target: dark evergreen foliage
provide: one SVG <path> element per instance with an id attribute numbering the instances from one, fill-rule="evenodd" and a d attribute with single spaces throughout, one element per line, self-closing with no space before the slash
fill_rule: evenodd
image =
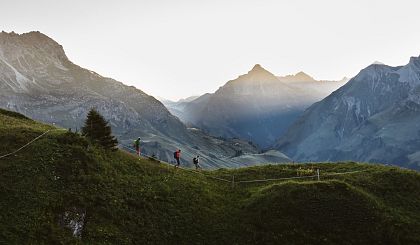
<path id="1" fill-rule="evenodd" d="M 94 109 L 91 109 L 88 114 L 84 125 L 82 128 L 82 135 L 84 136 L 93 142 L 98 144 L 107 149 L 115 150 L 118 143 L 117 139 L 112 135 L 111 127 L 108 124 L 108 123 L 101 114 Z"/>

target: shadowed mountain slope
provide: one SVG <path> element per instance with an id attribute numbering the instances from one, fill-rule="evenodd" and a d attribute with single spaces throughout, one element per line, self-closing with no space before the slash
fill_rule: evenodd
<path id="1" fill-rule="evenodd" d="M 344 86 L 326 98 L 310 107 L 290 128 L 284 136 L 279 139 L 275 148 L 283 151 L 297 161 L 327 161 L 350 160 L 395 164 L 409 168 L 420 169 L 420 57 L 412 57 L 407 65 L 395 67 L 379 64 L 373 64 L 364 69 Z"/>
<path id="2" fill-rule="evenodd" d="M 129 86 L 110 78 L 103 77 L 92 71 L 83 68 L 71 62 L 67 57 L 62 46 L 42 33 L 36 32 L 21 34 L 1 32 L 0 37 L 0 108 L 4 108 L 22 113 L 31 118 L 49 123 L 54 123 L 65 128 L 80 129 L 88 111 L 92 108 L 96 108 L 109 122 L 114 133 L 122 144 L 132 146 L 132 140 L 139 136 L 143 139 L 142 146 L 143 152 L 150 155 L 154 154 L 161 159 L 169 161 L 173 158 L 172 153 L 177 149 L 183 150 L 182 159 L 184 164 L 189 164 L 194 155 L 201 155 L 204 167 L 239 167 L 241 163 L 229 161 L 240 151 L 246 154 L 254 154 L 260 152 L 257 148 L 245 141 L 237 140 L 226 140 L 210 137 L 199 130 L 189 129 L 176 117 L 171 114 L 162 103 L 135 87 Z"/>

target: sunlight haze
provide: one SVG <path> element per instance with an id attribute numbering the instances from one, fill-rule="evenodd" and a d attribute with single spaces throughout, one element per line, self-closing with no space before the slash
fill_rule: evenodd
<path id="1" fill-rule="evenodd" d="M 338 1 L 329 0 L 313 1 L 308 0 L 292 1 L 194 1 L 190 0 L 168 1 L 161 0 L 147 1 L 115 1 L 105 4 L 101 1 L 44 1 L 1 1 L 1 27 L 4 31 L 22 33 L 32 31 L 40 31 L 60 43 L 71 61 L 104 76 L 111 77 L 126 84 L 133 85 L 151 95 L 175 100 L 214 91 L 228 81 L 247 72 L 257 63 L 277 75 L 288 75 L 303 71 L 317 79 L 339 80 L 345 76 L 352 77 L 369 64 L 379 61 L 392 66 L 406 64 L 411 56 L 418 56 L 420 52 L 419 14 L 420 2 L 407 0 L 397 2 L 368 0 Z"/>

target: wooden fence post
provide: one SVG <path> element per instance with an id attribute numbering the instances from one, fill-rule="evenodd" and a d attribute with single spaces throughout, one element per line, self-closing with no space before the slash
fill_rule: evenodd
<path id="1" fill-rule="evenodd" d="M 232 179 L 232 188 L 234 188 L 235 182 L 235 177 L 233 174 Z"/>
<path id="2" fill-rule="evenodd" d="M 320 180 L 320 171 L 321 170 L 317 169 L 317 178 L 319 182 Z"/>

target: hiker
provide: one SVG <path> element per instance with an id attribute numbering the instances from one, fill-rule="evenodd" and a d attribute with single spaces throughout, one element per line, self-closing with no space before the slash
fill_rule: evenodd
<path id="1" fill-rule="evenodd" d="M 139 136 L 138 139 L 134 141 L 134 145 L 136 152 L 139 157 L 141 156 L 140 143 L 141 139 Z"/>
<path id="2" fill-rule="evenodd" d="M 201 167 L 199 163 L 199 157 L 197 154 L 197 156 L 193 158 L 193 164 L 195 165 L 196 169 L 196 170 L 201 169 Z"/>
<path id="3" fill-rule="evenodd" d="M 180 165 L 181 150 L 179 148 L 178 150 L 174 152 L 174 157 L 176 161 L 177 165 L 176 163 L 175 168 L 179 167 Z"/>

